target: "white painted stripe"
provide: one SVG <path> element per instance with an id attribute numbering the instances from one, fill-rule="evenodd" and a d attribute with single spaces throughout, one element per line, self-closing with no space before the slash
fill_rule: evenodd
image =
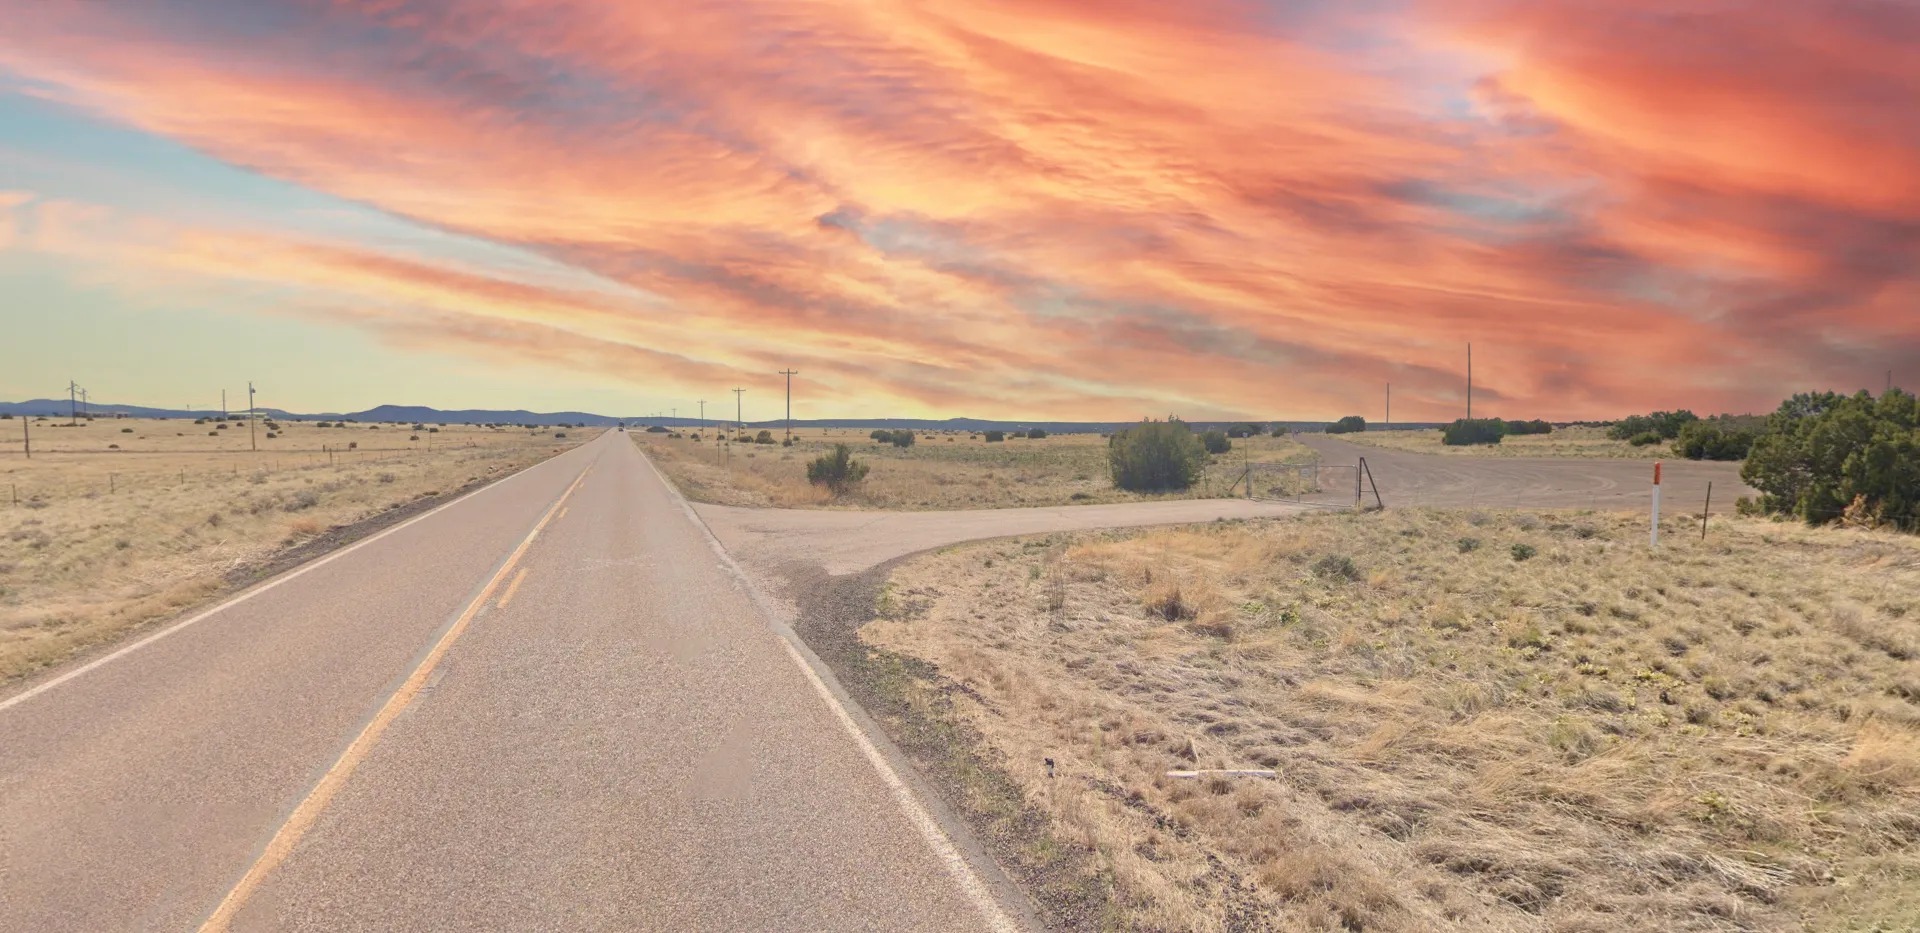
<path id="1" fill-rule="evenodd" d="M 566 454 L 585 449 L 589 445 L 583 444 L 559 455 L 537 462 L 421 514 L 289 571 L 233 596 L 204 611 L 160 630 L 87 663 L 49 679 L 19 693 L 0 701 L 0 713 L 215 615 L 302 576 L 481 493 L 497 488 L 540 466 L 555 462 Z"/>
<path id="2" fill-rule="evenodd" d="M 796 648 L 783 637 L 781 643 L 792 660 L 833 713 L 895 798 L 901 810 L 928 843 L 949 875 L 956 881 L 983 916 L 989 928 L 1000 933 L 1016 933 L 1021 929 L 1005 912 L 933 817 L 920 804 L 906 784 Z"/>
<path id="3" fill-rule="evenodd" d="M 793 642 L 799 637 L 778 622 L 748 577 L 671 481 L 636 446 L 633 451 L 652 471 L 695 527 L 701 531 L 723 567 L 746 589 L 795 664 L 835 716 L 892 795 L 901 812 L 922 837 L 946 871 L 982 916 L 987 928 L 998 933 L 1021 933 L 1023 928 L 1010 917 L 938 823 L 919 800 Z"/>

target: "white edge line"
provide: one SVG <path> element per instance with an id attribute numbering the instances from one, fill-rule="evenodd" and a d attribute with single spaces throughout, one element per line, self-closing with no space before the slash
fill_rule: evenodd
<path id="1" fill-rule="evenodd" d="M 811 665 L 792 642 L 798 637 L 779 624 L 771 625 L 788 654 L 882 780 L 902 812 L 926 842 L 951 878 L 957 883 L 995 933 L 1019 933 L 1023 928 L 1010 917 L 948 836 Z M 776 622 L 750 580 L 681 493 L 637 445 L 634 449 L 674 498 L 692 523 L 701 531 L 723 566 L 746 588 L 768 622 Z"/>
<path id="2" fill-rule="evenodd" d="M 479 494 L 496 488 L 560 457 L 588 446 L 584 443 L 559 454 L 548 457 L 397 524 L 304 564 L 234 595 L 199 613 L 173 624 L 73 669 L 65 672 L 0 701 L 0 713 L 91 671 L 319 568 Z"/>

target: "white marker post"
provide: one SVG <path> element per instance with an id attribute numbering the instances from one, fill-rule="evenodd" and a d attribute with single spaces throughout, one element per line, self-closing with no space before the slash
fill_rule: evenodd
<path id="1" fill-rule="evenodd" d="M 1656 461 L 1654 465 L 1654 473 L 1652 489 L 1651 510 L 1650 546 L 1657 548 L 1659 541 L 1661 494 L 1661 473 L 1662 465 L 1661 461 Z"/>

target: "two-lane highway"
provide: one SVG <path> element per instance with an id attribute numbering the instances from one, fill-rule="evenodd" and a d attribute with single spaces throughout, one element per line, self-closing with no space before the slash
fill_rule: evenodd
<path id="1" fill-rule="evenodd" d="M 389 929 L 1017 929 L 1024 920 L 991 870 L 933 820 L 768 619 L 702 528 L 623 435 L 614 432 L 67 674 L 0 696 L 0 930 Z"/>

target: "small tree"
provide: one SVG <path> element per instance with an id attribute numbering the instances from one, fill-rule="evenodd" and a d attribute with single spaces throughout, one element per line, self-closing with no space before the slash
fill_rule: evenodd
<path id="1" fill-rule="evenodd" d="M 1215 430 L 1209 430 L 1200 437 L 1206 453 L 1217 455 L 1227 453 L 1232 448 L 1232 443 L 1225 431 Z"/>
<path id="2" fill-rule="evenodd" d="M 1001 430 L 989 430 L 984 433 L 984 441 L 989 443 L 1004 442 L 1005 438 L 1005 432 Z"/>
<path id="3" fill-rule="evenodd" d="M 842 495 L 865 478 L 869 469 L 868 464 L 852 459 L 849 448 L 844 444 L 836 444 L 832 452 L 810 462 L 807 467 L 807 476 L 810 484 L 826 486 L 835 496 Z"/>
<path id="4" fill-rule="evenodd" d="M 1645 433 L 1652 433 L 1662 440 L 1671 440 L 1677 437 L 1681 429 L 1687 424 L 1698 420 L 1697 416 L 1689 410 L 1660 411 L 1645 415 L 1631 416 L 1613 424 L 1608 431 L 1608 437 L 1618 440 L 1632 440 Z"/>
<path id="5" fill-rule="evenodd" d="M 1366 428 L 1366 420 L 1361 416 L 1345 416 L 1326 428 L 1326 433 L 1334 434 L 1365 432 Z"/>
<path id="6" fill-rule="evenodd" d="M 1188 489 L 1198 478 L 1207 454 L 1204 447 L 1183 422 L 1176 419 L 1168 421 L 1145 421 L 1109 438 L 1109 458 L 1114 484 L 1121 489 L 1142 492 L 1152 492 Z"/>
<path id="7" fill-rule="evenodd" d="M 1504 436 L 1508 433 L 1506 423 L 1499 419 L 1458 419 L 1443 428 L 1442 444 L 1449 446 L 1462 446 L 1484 444 L 1499 444 Z"/>
<path id="8" fill-rule="evenodd" d="M 1029 439 L 1045 439 L 1048 435 L 1044 429 L 1039 428 L 1033 428 L 1028 431 L 1026 435 Z"/>
<path id="9" fill-rule="evenodd" d="M 915 445 L 916 437 L 912 431 L 906 430 L 896 430 L 891 433 L 889 440 L 896 448 L 909 448 Z"/>
<path id="10" fill-rule="evenodd" d="M 1705 420 L 1687 423 L 1675 438 L 1674 450 L 1682 456 L 1696 460 L 1732 461 L 1745 459 L 1757 438 L 1755 432 L 1730 427 L 1710 421 Z"/>
<path id="11" fill-rule="evenodd" d="M 758 444 L 771 445 L 776 442 L 770 430 L 763 429 L 759 431 L 755 438 L 754 442 Z"/>
<path id="12" fill-rule="evenodd" d="M 1285 425 L 1275 425 L 1271 432 L 1271 437 L 1286 437 L 1290 433 L 1289 428 Z"/>
<path id="13" fill-rule="evenodd" d="M 888 429 L 875 429 L 870 432 L 870 438 L 879 443 L 891 443 L 894 432 Z"/>

